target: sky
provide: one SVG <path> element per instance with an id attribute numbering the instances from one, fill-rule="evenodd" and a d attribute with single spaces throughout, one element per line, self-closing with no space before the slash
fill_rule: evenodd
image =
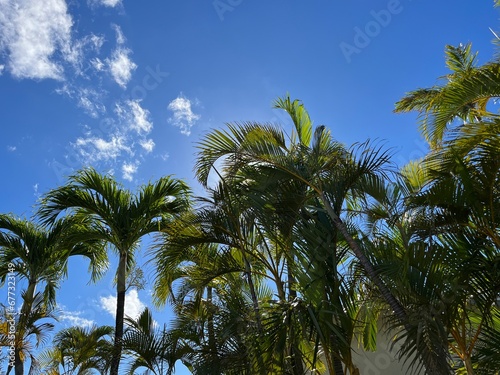
<path id="1" fill-rule="evenodd" d="M 212 129 L 221 128 L 226 122 L 256 121 L 290 125 L 287 116 L 272 108 L 272 101 L 289 93 L 292 99 L 302 100 L 315 124 L 328 126 L 336 139 L 348 145 L 369 139 L 378 140 L 393 151 L 393 160 L 400 165 L 424 155 L 427 146 L 419 134 L 415 114 L 393 114 L 394 104 L 408 91 L 437 84 L 447 71 L 444 61 L 444 46 L 471 43 L 481 64 L 490 60 L 495 52 L 492 30 L 500 30 L 499 9 L 493 8 L 493 0 L 375 0 L 371 1 L 197 0 L 169 1 L 93 0 L 0 0 L 0 156 L 3 177 L 0 183 L 0 212 L 30 218 L 40 196 L 64 183 L 66 176 L 85 166 L 92 166 L 102 172 L 111 173 L 127 188 L 131 189 L 169 174 L 186 180 L 197 194 L 204 193 L 194 179 L 193 169 L 197 142 Z M 62 283 L 58 296 L 60 311 L 58 328 L 74 325 L 112 324 L 116 302 L 112 280 L 116 260 L 111 253 L 112 266 L 105 277 L 97 284 L 88 284 L 87 264 L 80 260 L 71 260 L 68 279 Z M 127 296 L 126 314 L 134 316 L 151 303 L 152 268 L 146 264 L 144 244 L 139 260 L 150 282 L 144 291 L 131 290 Z M 157 322 L 168 322 L 171 316 L 167 308 L 152 311 Z M 176 374 L 187 374 L 186 369 L 179 365 Z"/>

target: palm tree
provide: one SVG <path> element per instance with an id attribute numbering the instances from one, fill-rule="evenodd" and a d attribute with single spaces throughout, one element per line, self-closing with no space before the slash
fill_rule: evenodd
<path id="1" fill-rule="evenodd" d="M 194 212 L 184 216 L 176 223 L 167 229 L 164 240 L 158 248 L 154 250 L 154 260 L 156 267 L 155 295 L 157 304 L 164 304 L 168 296 L 176 306 L 182 303 L 188 290 L 194 293 L 192 308 L 198 309 L 204 294 L 217 293 L 215 285 L 220 283 L 227 284 L 227 278 L 232 279 L 231 274 L 242 274 L 248 287 L 253 312 L 251 321 L 256 323 L 256 332 L 262 332 L 260 306 L 261 302 L 258 297 L 258 289 L 262 275 L 269 271 L 270 281 L 281 281 L 274 263 L 264 254 L 260 254 L 255 250 L 261 240 L 252 219 L 243 214 L 241 202 L 236 201 L 222 185 L 219 189 L 210 191 L 211 197 L 200 199 L 201 204 Z M 174 281 L 178 282 L 183 279 L 185 283 L 179 295 L 173 294 L 171 285 Z M 179 311 L 186 313 L 186 306 L 179 306 Z M 212 345 L 211 352 L 216 356 L 216 351 Z M 262 364 L 260 371 L 267 371 Z M 213 336 L 209 341 L 213 342 Z M 190 263 L 191 267 L 185 265 Z"/>
<path id="2" fill-rule="evenodd" d="M 278 368 L 278 364 L 267 358 L 273 358 L 273 350 L 263 351 L 259 346 L 264 335 L 259 331 L 249 285 L 243 276 L 246 268 L 237 249 L 209 244 L 201 244 L 196 246 L 185 247 L 182 252 L 177 252 L 171 244 L 170 252 L 164 251 L 159 262 L 163 270 L 168 269 L 168 274 L 173 276 L 175 283 L 175 289 L 169 297 L 174 307 L 175 317 L 168 335 L 172 343 L 171 350 L 172 369 L 175 360 L 180 359 L 195 374 L 233 374 L 268 373 Z M 252 275 L 257 299 L 261 308 L 262 302 L 271 299 L 272 294 L 269 289 L 259 283 L 256 275 Z M 259 317 L 265 313 L 259 310 Z"/>
<path id="3" fill-rule="evenodd" d="M 199 145 L 199 153 L 196 165 L 197 178 L 203 185 L 207 186 L 209 174 L 219 162 L 223 165 L 222 175 L 226 180 L 234 176 L 247 176 L 265 186 L 275 186 L 279 183 L 287 184 L 291 181 L 301 184 L 302 190 L 318 198 L 322 208 L 365 271 L 367 276 L 377 288 L 398 319 L 400 324 L 408 331 L 412 329 L 407 313 L 401 304 L 379 276 L 373 264 L 341 218 L 346 196 L 362 197 L 364 187 L 385 177 L 389 155 L 383 151 L 371 148 L 370 144 L 366 143 L 353 150 L 347 150 L 340 144 L 332 140 L 329 132 L 322 126 L 318 127 L 313 134 L 313 127 L 306 110 L 298 100 L 292 101 L 288 97 L 276 101 L 275 106 L 288 112 L 293 122 L 294 127 L 290 142 L 286 143 L 286 137 L 282 130 L 272 125 L 250 123 L 240 124 L 228 124 L 226 130 L 215 130 L 206 136 Z M 439 363 L 442 359 L 435 353 L 429 350 L 422 353 L 421 359 L 430 373 L 439 373 Z"/>
<path id="4" fill-rule="evenodd" d="M 61 374 L 60 369 L 62 366 L 63 374 L 71 374 L 80 375 L 91 374 L 90 370 L 95 370 L 102 374 L 106 374 L 109 369 L 109 358 L 113 350 L 113 344 L 111 340 L 113 329 L 111 326 L 94 326 L 89 328 L 77 327 L 72 327 L 61 330 L 55 336 L 53 340 L 53 348 L 41 354 L 41 366 L 45 374 L 52 375 L 57 375 Z"/>
<path id="5" fill-rule="evenodd" d="M 472 137 L 463 135 L 450 143 L 444 143 L 444 148 L 430 153 L 421 166 L 427 169 L 428 180 L 417 194 L 413 195 L 408 201 L 413 207 L 426 213 L 424 222 L 438 252 L 440 246 L 447 257 L 447 264 L 454 265 L 453 271 L 452 285 L 461 285 L 448 302 L 453 308 L 447 326 L 453 339 L 450 349 L 459 357 L 466 367 L 469 374 L 474 373 L 472 362 L 476 343 L 491 320 L 495 304 L 500 293 L 500 276 L 497 270 L 500 239 L 498 232 L 500 225 L 500 195 L 498 191 L 500 164 L 497 156 L 500 151 L 500 140 L 498 130 L 487 132 L 485 128 L 476 127 Z"/>
<path id="6" fill-rule="evenodd" d="M 443 85 L 411 92 L 396 104 L 396 111 L 405 112 L 414 110 L 420 113 L 422 132 L 431 144 L 431 151 L 421 162 L 419 188 L 408 200 L 412 208 L 425 212 L 427 232 L 432 231 L 432 240 L 452 250 L 450 257 L 462 257 L 461 265 L 467 265 L 459 276 L 462 288 L 451 300 L 455 303 L 454 312 L 447 324 L 451 337 L 451 351 L 460 358 L 469 374 L 474 373 L 473 362 L 476 345 L 481 339 L 483 330 L 491 331 L 491 323 L 500 289 L 497 269 L 500 240 L 498 229 L 500 225 L 500 195 L 498 191 L 500 164 L 498 157 L 500 150 L 500 120 L 493 100 L 500 95 L 500 65 L 497 59 L 482 66 L 477 67 L 470 45 L 455 47 L 446 46 L 447 64 L 452 71 Z"/>
<path id="7" fill-rule="evenodd" d="M 159 375 L 163 375 L 170 371 L 171 358 L 169 357 L 171 348 L 171 343 L 167 334 L 165 325 L 162 330 L 155 327 L 155 323 L 150 310 L 147 307 L 136 319 L 129 317 L 125 318 L 126 327 L 123 338 L 123 349 L 131 359 L 127 373 L 133 375 L 137 369 L 144 368 L 148 369 L 152 374 Z"/>
<path id="8" fill-rule="evenodd" d="M 50 320 L 56 320 L 56 312 L 53 307 L 49 305 L 45 302 L 43 294 L 38 292 L 28 301 L 28 293 L 25 291 L 22 295 L 23 301 L 30 304 L 30 310 L 24 315 L 13 315 L 4 307 L 0 321 L 0 346 L 7 347 L 12 347 L 12 342 L 11 338 L 12 332 L 10 330 L 12 318 L 15 320 L 15 337 L 14 341 L 15 353 L 15 363 L 12 367 L 10 360 L 5 374 L 8 374 L 14 369 L 15 375 L 24 375 L 24 364 L 29 357 L 30 365 L 29 373 L 31 374 L 38 369 L 39 365 L 35 350 L 49 341 L 49 333 L 53 330 L 54 325 Z M 31 341 L 34 337 L 35 342 Z"/>
<path id="9" fill-rule="evenodd" d="M 455 257 L 450 254 L 442 240 L 436 238 L 429 225 L 430 216 L 428 211 L 408 207 L 407 202 L 420 190 L 418 175 L 410 176 L 415 170 L 416 164 L 410 164 L 404 168 L 399 180 L 369 191 L 371 199 L 361 210 L 362 215 L 364 245 L 381 276 L 407 311 L 411 325 L 411 330 L 400 332 L 400 324 L 385 311 L 381 310 L 385 328 L 399 341 L 400 355 L 408 358 L 417 356 L 428 348 L 432 352 L 437 353 L 443 360 L 438 364 L 443 366 L 443 372 L 450 371 L 448 363 L 451 359 L 448 350 L 449 326 L 447 320 L 454 306 L 447 293 L 459 282 L 459 277 L 467 260 L 461 254 Z M 380 295 L 372 292 L 369 296 L 375 304 L 380 304 Z"/>
<path id="10" fill-rule="evenodd" d="M 137 193 L 133 193 L 119 185 L 112 177 L 100 174 L 91 167 L 80 171 L 70 177 L 66 185 L 52 190 L 43 197 L 39 213 L 45 222 L 54 222 L 61 213 L 66 212 L 76 217 L 85 217 L 90 218 L 95 222 L 93 234 L 86 237 L 105 241 L 117 253 L 119 260 L 116 276 L 117 284 L 117 300 L 114 343 L 115 348 L 111 362 L 111 375 L 117 375 L 122 351 L 122 341 L 124 325 L 124 312 L 127 275 L 134 263 L 134 251 L 139 246 L 141 238 L 149 234 L 161 231 L 172 217 L 184 211 L 188 205 L 188 188 L 184 182 L 170 177 L 164 177 L 153 183 L 149 183 L 140 187 Z"/>
<path id="11" fill-rule="evenodd" d="M 420 125 L 422 133 L 433 149 L 438 147 L 444 139 L 452 134 L 450 130 L 455 130 L 473 123 L 477 123 L 486 117 L 493 117 L 498 115 L 491 111 L 494 100 L 500 96 L 500 63 L 496 60 L 479 67 L 475 65 L 477 53 L 471 52 L 471 44 L 455 46 L 446 46 L 446 63 L 451 72 L 445 78 L 444 84 L 428 88 L 415 90 L 409 93 L 402 99 L 396 103 L 396 112 L 418 111 L 420 115 Z"/>
<path id="12" fill-rule="evenodd" d="M 99 241 L 91 240 L 84 243 L 72 240 L 87 232 L 89 223 L 84 220 L 64 219 L 55 221 L 52 226 L 47 228 L 27 220 L 3 214 L 0 217 L 0 278 L 3 283 L 11 269 L 17 276 L 26 280 L 28 284 L 24 296 L 20 314 L 19 325 L 24 326 L 37 294 L 36 289 L 39 284 L 44 285 L 43 294 L 43 301 L 52 308 L 55 303 L 55 293 L 60 281 L 66 274 L 68 257 L 77 255 L 84 256 L 90 260 L 89 267 L 94 281 L 98 278 L 107 265 L 106 255 L 102 245 Z M 16 375 L 23 373 L 23 362 L 20 358 L 16 366 Z"/>

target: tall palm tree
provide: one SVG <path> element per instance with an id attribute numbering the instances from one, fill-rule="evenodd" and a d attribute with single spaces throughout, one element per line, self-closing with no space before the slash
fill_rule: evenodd
<path id="1" fill-rule="evenodd" d="M 68 258 L 77 255 L 83 256 L 90 260 L 89 266 L 92 276 L 92 280 L 96 280 L 107 266 L 107 257 L 102 243 L 97 240 L 90 240 L 85 242 L 72 240 L 87 232 L 90 224 L 85 220 L 67 219 L 56 220 L 51 227 L 45 227 L 30 221 L 10 215 L 1 214 L 0 219 L 0 279 L 3 283 L 11 269 L 18 277 L 26 280 L 27 284 L 20 313 L 19 326 L 24 325 L 35 299 L 37 286 L 43 285 L 43 295 L 44 303 L 54 306 L 56 290 L 62 278 L 66 275 Z M 22 373 L 23 362 L 20 358 L 16 366 L 16 375 Z M 9 264 L 14 266 L 9 268 Z"/>
<path id="2" fill-rule="evenodd" d="M 246 176 L 251 179 L 261 181 L 258 185 L 277 186 L 268 182 L 275 181 L 287 184 L 291 181 L 301 184 L 302 190 L 318 198 L 322 208 L 365 271 L 367 276 L 373 283 L 399 320 L 400 324 L 408 330 L 412 328 L 406 311 L 381 278 L 370 260 L 341 217 L 347 195 L 362 197 L 364 186 L 385 177 L 389 155 L 379 149 L 373 149 L 370 144 L 366 143 L 353 150 L 348 150 L 338 143 L 332 140 L 330 133 L 322 125 L 313 132 L 312 123 L 303 105 L 297 100 L 292 101 L 288 97 L 276 101 L 275 106 L 286 111 L 291 117 L 294 127 L 290 142 L 286 142 L 286 136 L 282 130 L 272 125 L 250 123 L 240 124 L 228 124 L 226 130 L 214 130 L 200 142 L 196 170 L 197 177 L 202 184 L 207 185 L 209 174 L 220 161 L 223 168 L 222 174 L 225 179 L 235 176 Z M 429 349 L 422 353 L 421 358 L 429 373 L 440 373 L 440 357 Z"/>
<path id="3" fill-rule="evenodd" d="M 188 195 L 188 189 L 185 183 L 180 180 L 169 177 L 164 177 L 153 183 L 149 183 L 140 187 L 136 194 L 120 186 L 111 176 L 99 174 L 95 169 L 89 168 L 80 171 L 69 178 L 66 184 L 49 192 L 43 197 L 39 212 L 45 222 L 54 222 L 59 215 L 64 212 L 77 217 L 87 217 L 92 219 L 94 223 L 94 230 L 92 235 L 87 235 L 89 239 L 95 238 L 106 242 L 117 254 L 119 259 L 116 276 L 117 284 L 117 300 L 114 343 L 115 348 L 111 362 L 111 375 L 118 375 L 118 371 L 122 352 L 122 341 L 124 325 L 124 312 L 127 275 L 134 263 L 134 252 L 140 244 L 140 239 L 149 234 L 161 231 L 172 217 L 184 211 L 189 206 Z"/>
<path id="4" fill-rule="evenodd" d="M 500 165 L 498 157 L 500 150 L 500 120 L 495 101 L 500 95 L 500 64 L 497 58 L 479 67 L 469 45 L 456 47 L 446 47 L 447 64 L 451 71 L 443 85 L 412 91 L 396 104 L 396 112 L 418 111 L 420 115 L 422 132 L 431 144 L 431 152 L 422 160 L 420 188 L 408 200 L 412 207 L 426 213 L 428 230 L 432 230 L 434 238 L 452 251 L 451 257 L 462 254 L 466 257 L 460 264 L 467 264 L 460 276 L 463 292 L 456 293 L 455 315 L 447 322 L 452 336 L 452 350 L 463 362 L 468 373 L 474 373 L 473 362 L 476 343 L 481 340 L 483 328 L 489 331 L 496 301 L 500 293 L 498 267 L 500 215 L 500 194 L 498 190 Z"/>

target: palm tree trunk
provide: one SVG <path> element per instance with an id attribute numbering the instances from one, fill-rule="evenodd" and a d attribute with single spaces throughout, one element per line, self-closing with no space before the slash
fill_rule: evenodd
<path id="1" fill-rule="evenodd" d="M 320 198 L 327 212 L 335 226 L 343 236 L 356 257 L 364 269 L 370 279 L 378 289 L 382 296 L 396 315 L 401 324 L 402 324 L 408 332 L 411 328 L 409 323 L 407 314 L 403 307 L 379 277 L 373 265 L 363 252 L 359 245 L 349 233 L 346 226 L 338 216 L 323 192 L 320 192 Z M 449 374 L 449 371 L 444 372 L 438 365 L 436 355 L 427 349 L 427 353 L 422 353 L 420 356 L 429 375 Z M 446 360 L 444 357 L 440 360 Z"/>
<path id="2" fill-rule="evenodd" d="M 245 266 L 245 273 L 249 287 L 250 292 L 255 316 L 258 333 L 262 335 L 262 326 L 260 314 L 260 308 L 258 299 L 257 294 L 255 290 L 255 286 L 253 282 L 252 275 L 251 267 L 249 262 L 247 259 L 245 254 L 243 254 Z"/>
<path id="3" fill-rule="evenodd" d="M 340 359 L 338 347 L 338 342 L 336 338 L 332 333 L 330 336 L 330 341 L 333 347 L 333 351 L 331 354 L 332 359 L 334 368 L 334 371 L 335 375 L 344 375 L 344 371 L 343 369 L 342 362 Z"/>
<path id="4" fill-rule="evenodd" d="M 124 309 L 125 303 L 126 281 L 127 251 L 120 251 L 120 255 L 117 276 L 117 303 L 116 312 L 115 329 L 114 348 L 110 368 L 110 375 L 118 375 L 118 371 L 120 362 L 123 342 L 122 344 L 124 325 Z"/>
<path id="5" fill-rule="evenodd" d="M 21 310 L 21 317 L 23 317 L 27 318 L 28 314 L 30 313 L 36 290 L 36 286 L 37 284 L 36 280 L 30 280 L 27 288 L 25 293 L 25 297 Z"/>
<path id="6" fill-rule="evenodd" d="M 253 281 L 252 276 L 251 266 L 248 260 L 244 251 L 242 252 L 245 266 L 245 273 L 249 287 L 252 300 L 253 308 L 255 316 L 258 334 L 258 341 L 255 346 L 258 366 L 259 366 L 259 371 L 264 375 L 266 370 L 262 360 L 261 347 L 262 335 L 263 333 L 261 320 L 259 303 L 257 295 Z"/>
<path id="7" fill-rule="evenodd" d="M 469 375 L 473 375 L 475 374 L 472 363 L 471 357 L 468 354 L 464 359 L 463 361 L 466 368 L 467 374 Z"/>
<path id="8" fill-rule="evenodd" d="M 21 349 L 17 348 L 15 350 L 15 375 L 24 375 L 24 364 L 20 356 L 20 350 Z"/>
<path id="9" fill-rule="evenodd" d="M 207 320 L 208 340 L 208 344 L 210 353 L 211 361 L 211 368 L 214 373 L 219 373 L 219 355 L 216 340 L 214 321 L 213 312 L 213 303 L 212 287 L 208 286 L 206 291 L 207 295 L 207 307 L 206 305 L 208 315 Z"/>
<path id="10" fill-rule="evenodd" d="M 18 323 L 18 332 L 16 332 L 16 335 L 22 335 L 22 332 L 27 328 L 26 326 L 32 306 L 34 297 L 36 290 L 36 280 L 30 280 L 27 288 L 25 293 L 25 297 L 21 308 L 20 317 Z M 24 375 L 24 363 L 20 356 L 20 348 L 16 346 L 15 353 L 15 365 L 14 369 L 15 375 Z M 6 374 L 9 374 L 12 368 L 10 366 Z M 22 342 L 22 340 L 18 340 L 18 342 Z"/>
<path id="11" fill-rule="evenodd" d="M 289 338 L 290 342 L 290 351 L 291 363 L 294 375 L 300 375 L 304 374 L 304 370 L 302 360 L 302 355 L 299 348 L 296 344 L 296 338 L 295 327 L 293 323 L 292 316 L 290 316 L 290 334 Z M 293 303 L 297 296 L 297 292 L 294 286 L 295 280 L 290 263 L 294 261 L 293 245 L 289 239 L 288 243 L 289 253 L 289 257 L 287 260 L 287 277 L 289 293 L 288 300 L 289 303 Z M 293 314 L 293 311 L 288 313 Z"/>
<path id="12" fill-rule="evenodd" d="M 392 294 L 380 278 L 377 273 L 373 265 L 363 252 L 358 244 L 349 233 L 346 226 L 335 212 L 325 195 L 321 193 L 320 198 L 324 205 L 329 216 L 337 229 L 341 233 L 356 257 L 361 264 L 370 279 L 377 287 L 383 297 L 392 309 L 402 324 L 409 329 L 408 322 L 408 318 L 405 310 Z"/>

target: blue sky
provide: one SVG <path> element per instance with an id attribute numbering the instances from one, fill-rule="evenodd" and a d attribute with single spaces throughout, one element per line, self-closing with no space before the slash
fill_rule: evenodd
<path id="1" fill-rule="evenodd" d="M 130 189 L 168 173 L 186 179 L 197 193 L 202 193 L 192 177 L 196 144 L 204 133 L 227 122 L 253 120 L 287 124 L 286 116 L 270 107 L 274 99 L 287 93 L 303 101 L 316 125 L 327 125 L 338 140 L 347 144 L 368 139 L 379 139 L 394 150 L 394 159 L 399 165 L 423 155 L 426 149 L 417 129 L 415 115 L 393 115 L 394 103 L 408 91 L 437 84 L 437 78 L 447 73 L 444 61 L 444 46 L 471 42 L 479 54 L 479 63 L 487 62 L 494 54 L 491 29 L 500 29 L 499 14 L 492 1 L 411 0 L 341 1 L 186 0 L 182 1 L 77 0 L 0 0 L 0 92 L 2 181 L 0 185 L 0 212 L 30 217 L 39 195 L 64 183 L 64 176 L 85 165 L 91 165 L 104 172 L 109 172 Z M 113 324 L 114 290 L 111 271 L 98 285 L 88 286 L 86 268 L 80 261 L 71 261 L 70 280 L 64 282 L 59 293 L 62 326 L 77 324 Z M 146 289 L 129 295 L 129 314 L 151 303 Z M 166 310 L 153 313 L 159 322 L 168 321 Z"/>

